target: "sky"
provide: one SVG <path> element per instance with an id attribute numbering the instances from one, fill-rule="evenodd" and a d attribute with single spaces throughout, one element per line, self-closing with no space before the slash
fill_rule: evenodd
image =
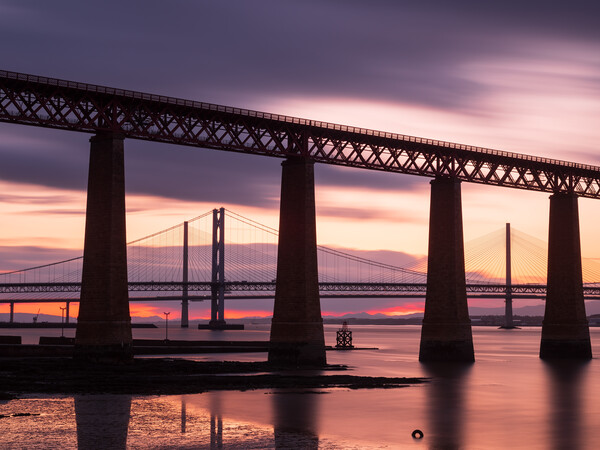
<path id="1" fill-rule="evenodd" d="M 600 118 L 600 3 L 577 0 L 569 2 L 514 1 L 492 2 L 426 0 L 418 2 L 383 0 L 279 0 L 161 1 L 145 0 L 89 2 L 0 0 L 0 69 L 90 83 L 510 151 L 584 163 L 599 165 Z M 13 270 L 82 254 L 89 135 L 0 123 L 0 271 Z M 278 225 L 280 159 L 130 140 L 125 141 L 128 240 L 136 239 L 222 206 L 273 227 Z M 348 250 L 400 252 L 420 257 L 426 254 L 429 210 L 429 178 L 320 165 L 315 168 L 318 243 Z M 547 241 L 548 194 L 462 183 L 464 233 L 466 241 L 501 228 L 509 221 L 515 229 Z M 583 257 L 600 257 L 600 240 L 596 238 L 600 207 L 596 200 L 579 200 Z M 379 300 L 366 305 L 323 301 L 323 313 L 415 311 L 415 301 Z M 227 307 L 232 316 L 268 314 L 268 305 L 237 302 Z M 177 304 L 135 306 L 146 314 L 172 309 L 178 315 Z M 206 317 L 207 304 L 193 304 L 191 317 Z M 44 312 L 60 314 L 58 304 Z"/>

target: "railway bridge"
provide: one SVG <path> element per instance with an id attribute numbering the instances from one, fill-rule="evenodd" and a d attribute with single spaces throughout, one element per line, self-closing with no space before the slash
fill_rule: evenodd
<path id="1" fill-rule="evenodd" d="M 80 304 L 76 341 L 76 357 L 95 360 L 131 358 L 131 330 L 129 313 L 125 224 L 124 139 L 140 139 L 203 148 L 283 158 L 281 188 L 277 270 L 269 361 L 298 365 L 320 365 L 326 362 L 317 270 L 314 182 L 314 163 L 321 163 L 431 177 L 428 265 L 425 309 L 419 357 L 420 361 L 474 361 L 474 353 L 467 307 L 461 198 L 461 182 L 546 192 L 550 195 L 547 295 L 540 350 L 540 358 L 592 358 L 584 303 L 579 232 L 578 197 L 598 198 L 600 194 L 600 167 L 422 138 L 241 109 L 40 76 L 0 71 L 0 122 L 51 128 L 91 134 L 85 235 Z"/>

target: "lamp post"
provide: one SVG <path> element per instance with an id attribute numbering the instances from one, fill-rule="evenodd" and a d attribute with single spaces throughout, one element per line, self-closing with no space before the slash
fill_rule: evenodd
<path id="1" fill-rule="evenodd" d="M 66 307 L 60 307 L 61 311 L 61 338 L 64 338 L 64 318 Z"/>
<path id="2" fill-rule="evenodd" d="M 165 336 L 165 341 L 168 341 L 168 317 L 170 313 L 171 312 L 164 312 L 165 317 L 166 321 Z"/>

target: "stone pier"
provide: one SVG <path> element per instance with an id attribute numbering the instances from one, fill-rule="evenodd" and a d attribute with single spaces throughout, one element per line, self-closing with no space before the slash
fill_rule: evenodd
<path id="1" fill-rule="evenodd" d="M 126 361 L 132 358 L 132 340 L 128 293 L 125 214 L 124 153 L 124 142 L 122 137 L 109 134 L 97 134 L 90 139 L 91 144 L 88 186 L 83 267 L 79 314 L 75 342 L 75 358 L 94 361 Z"/>
<path id="2" fill-rule="evenodd" d="M 318 279 L 314 182 L 314 162 L 300 157 L 292 157 L 282 163 L 282 177 L 276 289 L 270 340 L 269 361 L 275 363 L 296 366 L 326 365 L 323 324 L 321 313 Z"/>
<path id="3" fill-rule="evenodd" d="M 545 359 L 563 358 L 578 359 L 591 359 L 592 355 L 588 323 L 586 316 L 583 289 L 577 196 L 573 194 L 556 193 L 550 197 L 547 286 L 547 294 L 540 349 L 540 358 Z"/>
<path id="4" fill-rule="evenodd" d="M 470 319 L 469 319 L 466 290 L 460 181 L 449 178 L 437 178 L 431 182 L 431 197 L 426 302 L 421 337 L 419 360 L 424 362 L 437 361 L 461 361 L 470 362 L 474 361 L 474 354 Z"/>

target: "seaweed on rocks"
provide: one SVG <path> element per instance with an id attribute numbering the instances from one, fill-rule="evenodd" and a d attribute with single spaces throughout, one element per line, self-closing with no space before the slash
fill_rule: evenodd
<path id="1" fill-rule="evenodd" d="M 198 393 L 213 390 L 244 390 L 282 388 L 346 388 L 350 389 L 373 388 L 396 388 L 424 382 L 425 378 L 381 377 L 371 377 L 339 374 L 347 368 L 343 366 L 328 366 L 303 370 L 296 368 L 292 370 L 265 362 L 198 361 L 164 358 L 134 359 L 131 364 L 103 364 L 85 363 L 68 358 L 8 358 L 2 360 L 0 375 L 3 379 L 3 389 L 8 395 L 31 393 L 57 394 L 106 393 L 142 395 L 168 395 Z M 327 374 L 330 370 L 336 374 Z"/>

